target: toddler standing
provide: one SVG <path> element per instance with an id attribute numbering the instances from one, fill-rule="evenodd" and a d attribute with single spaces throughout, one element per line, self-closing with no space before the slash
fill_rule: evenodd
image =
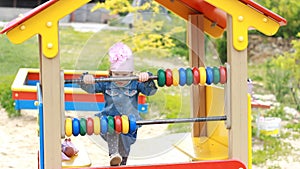
<path id="1" fill-rule="evenodd" d="M 138 75 L 139 80 L 106 82 L 99 82 L 95 83 L 95 80 L 93 76 L 88 74 L 83 76 L 83 84 L 80 84 L 81 88 L 86 91 L 90 93 L 104 93 L 105 103 L 104 109 L 99 113 L 95 115 L 99 116 L 99 117 L 103 115 L 108 116 L 124 115 L 128 115 L 133 114 L 137 120 L 140 120 L 141 118 L 138 111 L 138 97 L 140 93 L 149 96 L 155 94 L 157 90 L 157 88 L 153 80 L 148 80 L 151 73 L 147 72 L 143 72 Z M 104 135 L 101 135 L 107 143 L 109 152 L 111 166 L 126 165 L 127 159 L 129 155 L 131 146 L 136 140 L 137 134 L 137 130 L 127 134 L 108 133 Z M 134 64 L 132 52 L 130 48 L 126 45 L 120 42 L 118 42 L 112 46 L 109 50 L 109 54 L 110 68 L 109 73 L 111 77 L 120 77 L 133 76 L 134 68 Z"/>

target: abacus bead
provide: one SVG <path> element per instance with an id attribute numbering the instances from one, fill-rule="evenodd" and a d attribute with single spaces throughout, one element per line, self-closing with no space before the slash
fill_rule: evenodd
<path id="1" fill-rule="evenodd" d="M 220 72 L 220 82 L 221 84 L 225 84 L 227 80 L 227 72 L 225 67 L 224 66 L 220 66 L 219 70 Z"/>
<path id="2" fill-rule="evenodd" d="M 180 68 L 179 71 L 179 84 L 180 86 L 184 86 L 186 83 L 186 70 L 184 68 Z"/>
<path id="3" fill-rule="evenodd" d="M 120 134 L 122 131 L 122 120 L 120 116 L 115 116 L 114 119 L 115 129 L 116 133 Z"/>
<path id="4" fill-rule="evenodd" d="M 131 133 L 135 132 L 137 128 L 136 124 L 136 120 L 135 116 L 131 114 L 131 115 L 128 116 L 129 120 L 129 132 Z"/>
<path id="5" fill-rule="evenodd" d="M 172 85 L 173 81 L 172 72 L 170 69 L 166 69 L 165 71 L 166 81 L 166 86 L 168 86 L 168 87 Z"/>
<path id="6" fill-rule="evenodd" d="M 220 81 L 220 73 L 219 68 L 215 67 L 213 67 L 213 82 L 214 84 L 218 84 Z"/>
<path id="7" fill-rule="evenodd" d="M 198 85 L 200 82 L 200 73 L 198 68 L 197 67 L 193 67 L 192 71 L 193 73 L 193 83 L 194 85 Z"/>
<path id="8" fill-rule="evenodd" d="M 206 80 L 206 84 L 209 85 L 213 82 L 213 72 L 212 68 L 208 67 L 206 67 L 206 77 L 207 75 Z"/>
<path id="9" fill-rule="evenodd" d="M 73 130 L 72 129 L 73 136 L 78 136 L 80 132 L 80 123 L 78 119 L 77 118 L 73 118 L 72 122 L 72 126 Z"/>
<path id="10" fill-rule="evenodd" d="M 66 118 L 65 121 L 65 135 L 69 137 L 73 136 L 72 135 L 72 119 L 70 118 Z"/>
<path id="11" fill-rule="evenodd" d="M 109 116 L 107 117 L 108 121 L 108 131 L 111 135 L 112 134 L 115 132 L 114 127 L 115 129 L 114 118 L 115 117 Z"/>
<path id="12" fill-rule="evenodd" d="M 204 67 L 200 67 L 199 69 L 200 75 L 200 83 L 201 85 L 205 85 L 206 81 L 206 71 Z"/>
<path id="13" fill-rule="evenodd" d="M 123 134 L 127 134 L 129 131 L 129 123 L 128 116 L 124 115 L 121 116 L 122 122 L 122 132 Z"/>
<path id="14" fill-rule="evenodd" d="M 189 87 L 193 82 L 193 77 L 194 79 L 193 75 L 192 70 L 191 68 L 187 68 L 186 71 L 186 83 Z"/>
<path id="15" fill-rule="evenodd" d="M 90 117 L 88 117 L 87 120 L 87 135 L 92 135 L 94 132 L 94 122 L 92 118 Z"/>
<path id="16" fill-rule="evenodd" d="M 80 120 L 80 135 L 83 136 L 86 134 L 86 119 L 82 118 Z"/>
<path id="17" fill-rule="evenodd" d="M 159 69 L 157 74 L 158 78 L 157 82 L 159 87 L 163 87 L 165 85 L 166 81 L 165 73 L 164 70 L 160 69 Z"/>
<path id="18" fill-rule="evenodd" d="M 100 118 L 96 116 L 96 117 L 93 118 L 94 124 L 94 133 L 95 135 L 99 135 L 100 133 Z"/>
<path id="19" fill-rule="evenodd" d="M 178 86 L 179 82 L 179 74 L 178 69 L 174 69 L 172 70 L 173 80 L 173 86 Z"/>
<path id="20" fill-rule="evenodd" d="M 108 128 L 108 120 L 106 116 L 101 116 L 100 123 L 101 134 L 107 134 Z"/>

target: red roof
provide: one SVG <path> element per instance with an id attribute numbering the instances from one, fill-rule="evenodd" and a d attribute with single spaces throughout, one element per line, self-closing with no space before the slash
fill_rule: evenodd
<path id="1" fill-rule="evenodd" d="M 183 4 L 187 7 L 193 9 L 193 11 L 204 14 L 206 18 L 207 18 L 216 24 L 223 29 L 227 28 L 226 27 L 226 13 L 223 11 L 208 3 L 203 0 L 174 0 Z M 20 19 L 20 17 L 15 19 L 8 23 L 0 33 L 2 34 L 10 30 L 19 25 L 36 14 L 57 2 L 59 0 L 50 0 L 45 3 L 24 14 Z M 242 2 L 246 4 L 267 16 L 273 19 L 278 22 L 281 26 L 286 25 L 287 23 L 286 19 L 269 10 L 255 2 L 251 0 L 239 0 Z"/>
<path id="2" fill-rule="evenodd" d="M 251 0 L 239 0 L 242 2 L 250 6 L 267 16 L 273 19 L 279 23 L 280 23 L 281 26 L 288 24 L 287 23 L 286 19 L 271 11 L 257 3 Z"/>
<path id="3" fill-rule="evenodd" d="M 23 15 L 13 20 L 6 25 L 3 30 L 1 30 L 0 34 L 2 34 L 14 28 L 22 23 L 28 19 L 35 15 L 57 2 L 59 0 L 50 0 L 41 5 L 29 11 Z"/>

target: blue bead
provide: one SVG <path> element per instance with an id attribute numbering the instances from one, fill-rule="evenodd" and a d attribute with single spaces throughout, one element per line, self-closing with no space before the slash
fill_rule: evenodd
<path id="1" fill-rule="evenodd" d="M 135 116 L 131 114 L 131 115 L 128 116 L 129 122 L 129 133 L 134 133 L 137 129 L 136 120 Z"/>
<path id="2" fill-rule="evenodd" d="M 77 118 L 73 118 L 72 123 L 72 132 L 73 136 L 78 136 L 80 132 L 80 123 L 78 119 Z"/>
<path id="3" fill-rule="evenodd" d="M 207 74 L 206 80 L 206 84 L 209 85 L 213 83 L 213 69 L 210 67 L 206 67 L 206 76 Z"/>
<path id="4" fill-rule="evenodd" d="M 179 84 L 180 86 L 184 86 L 186 83 L 186 70 L 184 68 L 180 68 L 179 71 Z"/>
<path id="5" fill-rule="evenodd" d="M 108 130 L 108 120 L 106 116 L 101 116 L 100 120 L 100 124 L 101 128 L 100 126 L 101 134 L 106 134 Z"/>

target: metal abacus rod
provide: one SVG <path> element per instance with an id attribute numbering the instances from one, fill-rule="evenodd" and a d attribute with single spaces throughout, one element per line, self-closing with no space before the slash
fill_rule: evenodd
<path id="1" fill-rule="evenodd" d="M 92 117 L 86 118 L 79 118 L 81 119 L 76 118 L 70 119 L 72 118 L 66 118 L 65 123 L 65 135 L 69 137 L 72 135 L 75 136 L 81 135 L 81 136 L 94 134 L 95 135 L 110 133 L 121 133 L 125 134 L 135 132 L 139 125 L 145 125 L 160 124 L 179 123 L 196 122 L 219 121 L 223 121 L 227 120 L 227 116 L 214 116 L 194 118 L 189 118 L 169 119 L 147 120 L 138 120 L 137 122 L 134 115 L 119 115 L 117 116 L 105 116 L 90 118 Z"/>
<path id="2" fill-rule="evenodd" d="M 162 124 L 179 123 L 195 122 L 199 122 L 216 121 L 223 121 L 227 120 L 227 117 L 225 116 L 212 116 L 208 117 L 204 117 L 192 118 L 188 118 L 170 119 L 164 119 L 150 120 L 146 120 L 136 121 L 136 124 L 139 125 L 145 125 L 158 124 Z"/>
<path id="3" fill-rule="evenodd" d="M 157 83 L 159 87 L 167 86 L 168 87 L 172 85 L 174 86 L 178 86 L 178 85 L 182 86 L 186 85 L 190 86 L 192 84 L 196 85 L 198 84 L 203 85 L 207 84 L 208 85 L 221 83 L 219 84 L 225 84 L 227 80 L 227 78 L 226 67 L 222 66 L 218 67 L 198 67 L 188 68 L 172 69 L 174 70 L 168 69 L 164 70 L 160 68 L 157 72 L 157 76 L 153 75 L 152 75 L 148 78 L 152 80 L 157 80 Z M 100 82 L 121 81 L 126 81 L 137 80 L 140 78 L 137 76 L 130 76 L 128 77 L 115 77 L 97 78 L 96 77 L 95 82 Z M 66 82 L 64 83 L 83 83 L 83 79 L 68 79 L 64 81 Z"/>
<path id="4" fill-rule="evenodd" d="M 103 82 L 118 81 L 124 81 L 137 80 L 140 78 L 137 76 L 131 76 L 129 77 L 115 77 L 99 78 L 95 78 L 95 82 Z M 65 80 L 65 83 L 83 83 L 83 79 L 68 79 L 70 80 Z M 156 76 L 149 76 L 149 79 L 157 80 L 159 78 Z"/>

